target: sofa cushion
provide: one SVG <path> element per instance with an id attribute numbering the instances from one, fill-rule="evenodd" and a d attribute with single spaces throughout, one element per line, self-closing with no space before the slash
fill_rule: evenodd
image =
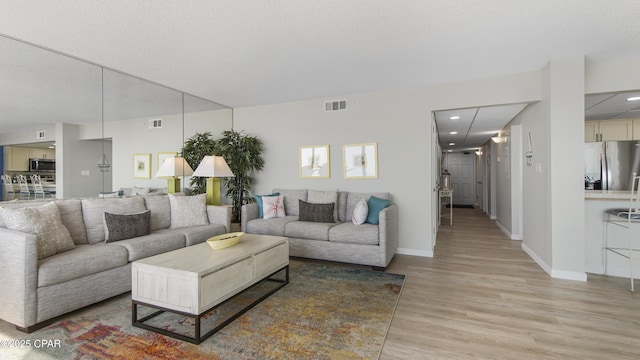
<path id="1" fill-rule="evenodd" d="M 333 222 L 337 222 L 338 220 L 337 204 L 338 200 L 338 190 L 330 191 L 324 191 L 308 190 L 308 203 L 314 203 L 327 204 L 332 203 L 334 204 L 333 211 L 333 215 L 334 219 Z"/>
<path id="2" fill-rule="evenodd" d="M 329 241 L 335 242 L 356 244 L 379 245 L 379 226 L 370 224 L 355 225 L 351 222 L 345 222 L 332 227 L 329 231 Z"/>
<path id="3" fill-rule="evenodd" d="M 332 222 L 327 223 L 296 221 L 295 221 L 287 224 L 286 223 L 284 235 L 288 237 L 315 240 L 329 240 L 329 232 L 332 227 L 336 226 L 336 224 Z"/>
<path id="4" fill-rule="evenodd" d="M 138 213 L 146 210 L 143 197 L 131 197 L 129 198 L 95 198 L 82 200 L 82 211 L 89 244 L 94 244 L 104 242 L 105 238 L 104 225 L 104 212 L 109 212 L 115 214 L 123 214 Z"/>
<path id="5" fill-rule="evenodd" d="M 67 228 L 62 222 L 57 205 L 53 201 L 43 205 L 32 207 L 17 209 L 0 208 L 0 216 L 2 216 L 8 229 L 20 231 L 37 236 L 37 245 L 38 259 L 42 259 L 73 248 L 75 245 Z"/>
<path id="6" fill-rule="evenodd" d="M 129 262 L 174 250 L 185 247 L 185 236 L 179 233 L 159 233 L 155 233 L 130 239 L 123 240 L 113 243 L 104 244 L 107 246 L 121 246 L 126 248 L 128 252 L 128 260 Z"/>
<path id="7" fill-rule="evenodd" d="M 348 192 L 344 191 L 339 191 L 338 194 L 338 200 L 336 205 L 337 209 L 338 217 L 338 222 L 343 222 L 352 220 L 351 219 L 351 213 L 347 214 L 346 211 L 346 206 L 347 202 Z"/>
<path id="8" fill-rule="evenodd" d="M 275 196 L 271 197 L 263 197 L 263 218 L 266 219 L 277 218 L 281 218 L 286 216 L 285 209 L 282 196 Z"/>
<path id="9" fill-rule="evenodd" d="M 128 264 L 128 252 L 124 247 L 118 246 L 106 246 L 102 244 L 94 245 L 78 245 L 73 249 L 47 258 L 40 261 L 38 265 L 38 287 L 57 284 L 121 266 Z"/>
<path id="10" fill-rule="evenodd" d="M 314 222 L 335 223 L 334 216 L 335 203 L 319 203 L 315 204 L 306 202 L 302 200 L 299 200 L 299 209 L 300 213 L 299 217 L 299 221 Z"/>
<path id="11" fill-rule="evenodd" d="M 112 242 L 136 237 L 146 235 L 150 233 L 150 210 L 146 210 L 142 212 L 134 214 L 112 214 L 108 212 L 104 212 L 105 242 Z"/>
<path id="12" fill-rule="evenodd" d="M 206 194 L 201 194 L 193 196 L 179 196 L 172 194 L 168 194 L 169 198 L 171 211 L 171 223 L 170 227 L 171 229 L 186 227 L 208 225 L 208 220 L 206 206 Z"/>
<path id="13" fill-rule="evenodd" d="M 273 192 L 277 192 L 284 197 L 284 201 L 285 211 L 287 215 L 292 216 L 299 216 L 299 207 L 298 200 L 308 201 L 306 189 L 291 190 L 283 189 L 274 189 Z"/>
<path id="14" fill-rule="evenodd" d="M 372 195 L 367 201 L 367 205 L 369 210 L 367 217 L 367 223 L 378 225 L 379 223 L 379 212 L 390 205 L 390 200 L 382 199 L 378 198 Z"/>
<path id="15" fill-rule="evenodd" d="M 282 218 L 266 219 L 255 219 L 248 222 L 246 226 L 246 232 L 259 234 L 279 236 L 284 236 L 285 230 L 285 225 L 290 222 L 297 221 L 298 217 L 296 216 L 286 216 Z"/>
<path id="16" fill-rule="evenodd" d="M 208 225 L 189 227 L 174 229 L 162 229 L 153 233 L 166 234 L 172 234 L 170 233 L 178 234 L 182 234 L 185 238 L 185 242 L 186 246 L 190 246 L 204 242 L 208 239 L 212 237 L 226 233 L 226 228 L 224 225 L 216 224 L 212 224 Z"/>
<path id="17" fill-rule="evenodd" d="M 151 210 L 151 232 L 161 229 L 165 229 L 170 227 L 171 223 L 171 210 L 170 203 L 168 195 L 147 195 L 143 196 L 144 202 L 146 209 Z"/>
<path id="18" fill-rule="evenodd" d="M 368 206 L 367 202 L 363 198 L 356 203 L 356 204 L 352 213 L 352 223 L 356 225 L 360 225 L 365 223 L 367 219 L 368 213 Z"/>
<path id="19" fill-rule="evenodd" d="M 66 200 L 54 200 L 57 206 L 63 223 L 67 228 L 73 240 L 76 245 L 88 243 L 87 238 L 86 231 L 82 215 L 82 208 L 80 200 L 72 199 Z M 0 202 L 1 207 L 15 209 L 39 206 L 51 201 L 52 200 L 29 200 L 31 201 L 15 202 Z M 0 215 L 0 227 L 7 228 L 1 215 Z"/>
<path id="20" fill-rule="evenodd" d="M 254 197 L 256 202 L 258 206 L 259 212 L 259 218 L 263 218 L 263 197 L 271 197 L 281 195 L 278 193 L 271 193 L 273 194 L 261 195 L 255 195 Z"/>

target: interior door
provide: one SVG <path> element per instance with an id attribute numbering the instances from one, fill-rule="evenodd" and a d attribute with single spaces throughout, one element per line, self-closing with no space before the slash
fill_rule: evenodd
<path id="1" fill-rule="evenodd" d="M 448 169 L 451 174 L 451 180 L 454 191 L 453 203 L 457 205 L 473 205 L 475 201 L 475 163 L 474 155 L 471 153 L 448 153 Z"/>

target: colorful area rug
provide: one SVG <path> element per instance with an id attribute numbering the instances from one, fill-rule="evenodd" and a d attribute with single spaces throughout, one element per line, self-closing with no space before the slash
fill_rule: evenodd
<path id="1" fill-rule="evenodd" d="M 69 315 L 59 322 L 21 338 L 22 344 L 31 343 L 29 347 L 3 349 L 1 358 L 32 359 L 265 359 L 377 359 L 379 355 L 406 276 L 335 266 L 291 261 L 290 283 L 199 345 L 195 345 L 132 326 L 130 294 L 126 294 Z M 155 319 L 161 326 L 177 332 L 190 327 L 191 319 L 171 316 Z M 209 318 L 216 318 L 215 312 Z"/>

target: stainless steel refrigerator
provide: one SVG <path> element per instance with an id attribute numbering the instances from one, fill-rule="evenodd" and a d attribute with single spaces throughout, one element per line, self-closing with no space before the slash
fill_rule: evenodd
<path id="1" fill-rule="evenodd" d="M 640 173 L 640 141 L 611 141 L 609 142 L 599 142 L 585 143 L 585 188 L 599 190 L 631 190 L 632 172 Z"/>

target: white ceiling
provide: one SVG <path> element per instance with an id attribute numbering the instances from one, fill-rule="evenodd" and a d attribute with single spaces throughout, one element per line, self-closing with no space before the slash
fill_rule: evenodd
<path id="1" fill-rule="evenodd" d="M 614 119 L 635 118 L 640 118 L 640 101 L 628 101 L 627 98 L 640 97 L 640 89 L 639 91 L 602 94 L 591 94 L 585 96 L 585 119 L 588 120 Z"/>
<path id="2" fill-rule="evenodd" d="M 482 146 L 528 105 L 525 103 L 507 105 L 448 110 L 435 112 L 435 116 L 438 128 L 440 143 L 443 151 L 458 151 L 475 150 Z"/>
<path id="3" fill-rule="evenodd" d="M 169 0 L 158 2 L 143 0 L 113 0 L 101 2 L 81 0 L 22 0 L 0 2 L 0 33 L 131 74 L 223 104 L 238 107 L 316 98 L 342 96 L 354 93 L 401 88 L 539 70 L 552 58 L 585 54 L 587 62 L 640 57 L 640 1 L 634 0 L 536 0 L 447 1 L 443 0 L 277 0 L 199 1 Z M 25 96 L 21 106 L 29 106 L 29 96 Z M 0 116 L 0 126 L 4 126 L 5 116 Z"/>

